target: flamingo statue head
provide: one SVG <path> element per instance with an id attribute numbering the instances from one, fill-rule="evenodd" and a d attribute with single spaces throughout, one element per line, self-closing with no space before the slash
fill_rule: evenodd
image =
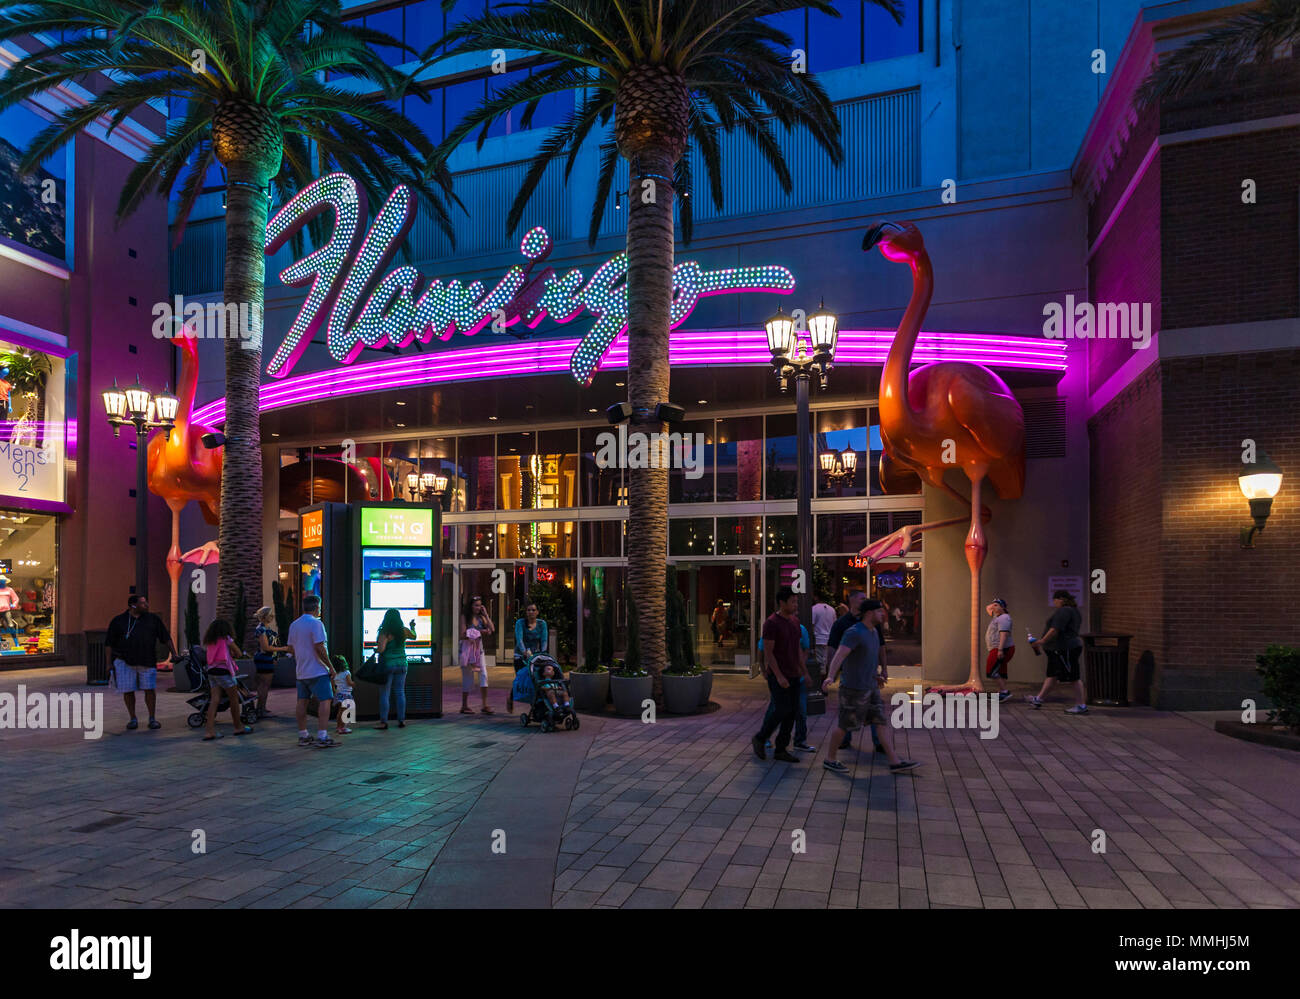
<path id="1" fill-rule="evenodd" d="M 919 229 L 911 222 L 898 223 L 887 221 L 880 221 L 869 227 L 862 243 L 862 250 L 867 251 L 878 246 L 882 255 L 894 262 L 912 262 L 925 252 L 924 241 Z"/>

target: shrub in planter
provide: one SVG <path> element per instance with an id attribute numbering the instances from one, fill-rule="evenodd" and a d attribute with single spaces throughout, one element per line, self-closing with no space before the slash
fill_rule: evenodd
<path id="1" fill-rule="evenodd" d="M 680 592 L 670 580 L 666 594 L 667 618 L 666 622 L 669 668 L 662 676 L 665 711 L 676 714 L 690 714 L 696 712 L 702 702 L 705 679 L 704 673 L 695 666 L 694 651 L 687 622 L 684 601 Z"/>
<path id="2" fill-rule="evenodd" d="M 1276 706 L 1269 713 L 1270 721 L 1282 724 L 1294 731 L 1300 731 L 1300 649 L 1282 645 L 1269 645 L 1263 655 L 1257 656 L 1257 671 L 1262 679 L 1261 685 L 1262 691 Z"/>
<path id="3" fill-rule="evenodd" d="M 628 598 L 628 628 L 627 657 L 621 668 L 610 673 L 611 691 L 616 713 L 627 716 L 640 716 L 645 701 L 653 696 L 653 678 L 649 672 L 640 667 L 639 632 L 638 614 L 635 602 L 629 591 Z"/>

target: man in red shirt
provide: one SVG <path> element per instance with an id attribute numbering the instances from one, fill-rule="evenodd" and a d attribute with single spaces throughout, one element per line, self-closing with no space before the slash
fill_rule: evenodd
<path id="1" fill-rule="evenodd" d="M 797 597 L 790 586 L 783 586 L 777 592 L 777 610 L 764 623 L 762 631 L 765 672 L 774 710 L 769 712 L 763 726 L 751 741 L 755 754 L 760 760 L 766 760 L 764 742 L 776 731 L 774 760 L 796 763 L 799 759 L 787 751 L 798 708 L 799 678 L 811 685 L 800 643 L 800 624 L 796 613 Z"/>

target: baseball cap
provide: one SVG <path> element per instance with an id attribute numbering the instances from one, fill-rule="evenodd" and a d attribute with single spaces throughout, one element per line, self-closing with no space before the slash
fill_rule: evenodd
<path id="1" fill-rule="evenodd" d="M 860 609 L 863 613 L 877 609 L 880 609 L 883 605 L 878 599 L 869 598 L 864 600 Z"/>
<path id="2" fill-rule="evenodd" d="M 1007 605 L 1006 601 L 1000 597 L 996 597 L 991 600 L 991 603 L 996 604 L 1000 606 L 1004 609 L 1006 609 Z"/>

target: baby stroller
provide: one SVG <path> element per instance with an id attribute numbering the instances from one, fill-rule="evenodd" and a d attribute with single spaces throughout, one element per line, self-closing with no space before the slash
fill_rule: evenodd
<path id="1" fill-rule="evenodd" d="M 516 692 L 516 700 L 521 700 L 532 706 L 520 715 L 521 725 L 526 728 L 530 722 L 537 722 L 544 733 L 560 728 L 567 730 L 578 730 L 581 722 L 572 707 L 572 697 L 568 681 L 564 676 L 562 668 L 552 657 L 542 653 L 535 656 L 531 665 L 531 692 L 524 692 L 526 696 L 521 698 Z M 569 706 L 558 705 L 552 706 L 540 687 L 545 665 L 552 665 L 565 691 L 565 699 L 569 701 Z"/>
<path id="2" fill-rule="evenodd" d="M 187 718 L 188 726 L 196 729 L 204 726 L 211 699 L 211 691 L 203 646 L 190 646 L 188 666 L 192 677 L 198 675 L 197 694 L 185 702 L 195 709 Z M 251 725 L 258 720 L 256 694 L 246 686 L 246 679 L 238 676 L 233 690 L 239 699 L 241 720 L 246 725 Z M 230 707 L 227 692 L 223 691 L 218 708 L 218 714 L 228 711 Z"/>

